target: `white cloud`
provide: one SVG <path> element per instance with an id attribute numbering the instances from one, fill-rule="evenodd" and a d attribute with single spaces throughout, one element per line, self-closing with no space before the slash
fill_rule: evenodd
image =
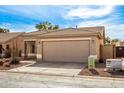
<path id="1" fill-rule="evenodd" d="M 107 15 L 111 13 L 114 7 L 115 6 L 94 6 L 96 7 L 92 6 L 79 6 L 76 8 L 72 8 L 68 11 L 66 16 L 63 16 L 67 19 L 80 18 L 85 18 L 98 17 L 102 17 Z"/>
<path id="2" fill-rule="evenodd" d="M 44 19 L 49 17 L 54 19 L 53 17 L 57 15 L 58 14 L 63 17 L 66 18 L 67 20 L 64 19 L 67 23 L 63 26 L 68 27 L 74 27 L 71 25 L 78 25 L 78 27 L 95 26 L 105 26 L 106 30 L 106 35 L 111 37 L 112 38 L 119 38 L 124 39 L 123 37 L 124 33 L 123 28 L 124 28 L 124 24 L 119 24 L 115 22 L 117 22 L 121 19 L 120 18 L 117 13 L 115 14 L 113 13 L 114 9 L 115 11 L 114 6 L 94 6 L 88 5 L 90 6 L 86 6 L 82 5 L 84 6 L 54 6 L 54 8 L 47 6 L 48 7 L 44 6 L 7 6 L 4 8 L 0 8 L 0 11 L 10 14 L 13 14 L 22 16 L 27 17 L 33 19 Z M 1 26 L 5 27 L 9 29 L 13 32 L 21 32 L 26 31 L 24 32 L 34 31 L 36 30 L 33 23 L 31 25 L 29 24 L 24 23 L 17 24 L 3 23 Z M 82 18 L 83 20 L 84 21 L 77 23 L 78 20 L 73 20 L 74 18 L 77 18 L 81 20 Z M 107 18 L 100 18 L 104 16 L 107 16 Z M 70 21 L 67 19 L 72 19 L 71 21 Z"/>
<path id="3" fill-rule="evenodd" d="M 4 23 L 0 24 L 0 25 L 2 28 L 6 28 L 10 30 L 10 32 L 27 32 L 36 31 L 34 24 L 30 25 L 31 24 L 19 24 L 15 25 L 11 23 Z"/>
<path id="4" fill-rule="evenodd" d="M 97 20 L 93 21 L 95 20 L 91 21 L 85 21 L 81 22 L 76 26 L 80 27 L 84 26 L 82 27 L 93 26 L 98 26 L 99 24 L 99 26 L 102 25 L 103 25 L 104 21 L 100 20 L 99 21 Z"/>
<path id="5" fill-rule="evenodd" d="M 47 12 L 49 11 L 47 11 L 49 7 L 41 6 L 30 5 L 26 6 L 27 5 L 20 6 L 16 5 L 18 6 L 7 6 L 3 8 L 0 9 L 0 11 L 10 14 L 13 14 L 26 17 L 33 19 L 38 19 L 38 20 L 45 17 L 45 18 L 49 17 L 48 13 Z"/>
<path id="6" fill-rule="evenodd" d="M 29 32 L 36 31 L 35 27 L 33 26 L 35 25 L 23 25 L 19 27 L 16 27 L 10 28 L 10 31 L 13 32 Z"/>
<path id="7" fill-rule="evenodd" d="M 108 36 L 112 38 L 115 38 L 124 39 L 124 35 L 123 37 L 124 33 L 124 29 L 122 28 L 124 28 L 124 24 L 118 24 L 114 22 L 109 22 L 113 20 L 113 18 L 109 18 L 107 19 L 96 20 L 94 21 L 95 20 L 91 21 L 85 21 L 78 23 L 78 27 L 86 27 L 90 26 L 88 27 L 93 26 L 105 26 L 106 37 L 107 36 Z"/>
<path id="8" fill-rule="evenodd" d="M 78 23 L 77 22 L 78 27 L 82 27 L 95 26 L 105 26 L 106 34 L 106 36 L 110 36 L 112 38 L 117 38 L 124 39 L 124 32 L 123 27 L 124 29 L 124 24 L 122 23 L 118 23 L 118 20 L 120 20 L 120 18 L 118 14 L 116 13 L 117 14 L 112 13 L 115 11 L 114 6 L 95 6 L 97 7 L 93 6 L 78 6 L 74 8 L 73 6 L 70 10 L 67 10 L 67 14 L 66 16 L 62 16 L 67 19 L 71 19 L 73 20 L 75 18 L 83 19 L 83 21 Z M 102 18 L 105 16 L 107 16 L 107 18 Z"/>
<path id="9" fill-rule="evenodd" d="M 118 38 L 124 40 L 124 31 L 123 27 L 124 29 L 124 24 L 112 24 L 108 27 L 106 27 L 106 35 L 111 37 L 112 38 Z"/>
<path id="10" fill-rule="evenodd" d="M 104 26 L 109 26 L 111 24 L 109 24 L 111 20 L 112 22 L 113 18 L 108 18 L 106 19 L 95 20 L 85 21 L 80 22 L 76 25 L 78 25 L 78 27 L 87 26 L 101 26 L 106 25 Z"/>
<path id="11" fill-rule="evenodd" d="M 0 26 L 3 28 L 7 28 L 12 26 L 12 24 L 5 22 L 7 23 L 0 23 Z"/>

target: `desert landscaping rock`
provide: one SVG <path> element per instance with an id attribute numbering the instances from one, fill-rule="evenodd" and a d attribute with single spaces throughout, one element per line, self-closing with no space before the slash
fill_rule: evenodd
<path id="1" fill-rule="evenodd" d="M 10 67 L 11 66 L 10 63 L 6 62 L 8 63 L 4 63 L 3 66 L 4 67 Z"/>
<path id="2" fill-rule="evenodd" d="M 106 69 L 105 64 L 106 63 L 97 63 L 96 66 L 97 67 L 93 70 L 89 70 L 87 67 L 81 70 L 79 74 L 79 75 L 88 76 L 94 76 L 103 77 L 107 77 L 120 78 L 124 78 L 124 71 L 114 71 L 116 72 L 105 71 L 105 67 Z"/>

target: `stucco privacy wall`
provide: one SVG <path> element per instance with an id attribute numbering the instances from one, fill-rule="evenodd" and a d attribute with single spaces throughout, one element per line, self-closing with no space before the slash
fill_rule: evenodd
<path id="1" fill-rule="evenodd" d="M 101 51 L 102 54 L 101 55 L 104 60 L 108 59 L 115 58 L 116 54 L 115 56 L 116 52 L 115 53 L 116 49 L 115 51 L 115 45 L 104 45 L 106 46 L 102 46 L 102 53 Z"/>

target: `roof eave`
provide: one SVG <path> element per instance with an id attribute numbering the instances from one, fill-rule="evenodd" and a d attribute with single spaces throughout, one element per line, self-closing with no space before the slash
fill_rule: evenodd
<path id="1" fill-rule="evenodd" d="M 57 38 L 64 37 L 62 38 L 67 37 L 83 37 L 94 36 L 98 36 L 100 38 L 104 38 L 100 35 L 102 34 L 95 33 L 93 34 L 77 34 L 71 35 L 73 34 L 67 35 L 55 35 L 47 36 L 41 35 L 37 37 L 37 39 L 44 38 Z"/>

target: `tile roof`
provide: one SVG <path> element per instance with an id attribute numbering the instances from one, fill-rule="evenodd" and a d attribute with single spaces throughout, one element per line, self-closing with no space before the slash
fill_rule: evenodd
<path id="1" fill-rule="evenodd" d="M 53 32 L 49 32 L 44 34 L 38 35 L 39 37 L 42 36 L 42 37 L 49 36 L 61 36 L 59 35 L 64 36 L 75 35 L 88 34 L 94 34 L 98 32 L 90 31 L 80 30 L 72 28 L 68 29 L 66 29 L 62 31 L 61 29 L 61 31 L 57 31 L 57 30 Z"/>
<path id="2" fill-rule="evenodd" d="M 77 29 L 81 30 L 85 30 L 90 31 L 100 32 L 102 36 L 103 34 L 104 36 L 105 27 L 103 26 L 98 26 L 94 27 L 81 27 Z"/>
<path id="3" fill-rule="evenodd" d="M 34 32 L 29 32 L 24 34 L 23 36 L 29 36 L 32 35 L 30 36 L 35 35 L 39 35 L 45 33 L 47 33 L 47 31 L 32 31 Z"/>
<path id="4" fill-rule="evenodd" d="M 100 33 L 103 37 L 104 33 L 104 29 L 105 31 L 104 26 L 98 26 L 96 27 L 87 27 L 73 28 L 67 28 L 54 30 L 50 30 L 44 31 L 46 30 L 41 31 L 37 31 L 26 33 L 25 32 L 24 36 L 31 36 L 34 35 L 32 36 L 38 35 L 36 36 L 41 35 L 51 35 L 55 34 L 53 35 L 57 34 L 55 35 L 62 34 L 78 34 L 83 33 L 81 34 L 95 33 Z"/>
<path id="5" fill-rule="evenodd" d="M 105 31 L 104 26 L 99 26 L 97 27 L 87 27 L 73 28 L 67 28 L 54 30 L 50 30 L 44 31 L 46 30 L 41 31 L 37 31 L 26 33 L 22 36 L 27 36 L 25 37 L 30 36 L 42 37 L 53 36 L 57 36 L 55 37 L 60 36 L 64 36 L 68 35 L 66 36 L 74 35 L 78 35 L 76 34 L 81 35 L 86 35 L 97 34 L 101 34 L 99 35 L 104 36 L 104 29 Z"/>

